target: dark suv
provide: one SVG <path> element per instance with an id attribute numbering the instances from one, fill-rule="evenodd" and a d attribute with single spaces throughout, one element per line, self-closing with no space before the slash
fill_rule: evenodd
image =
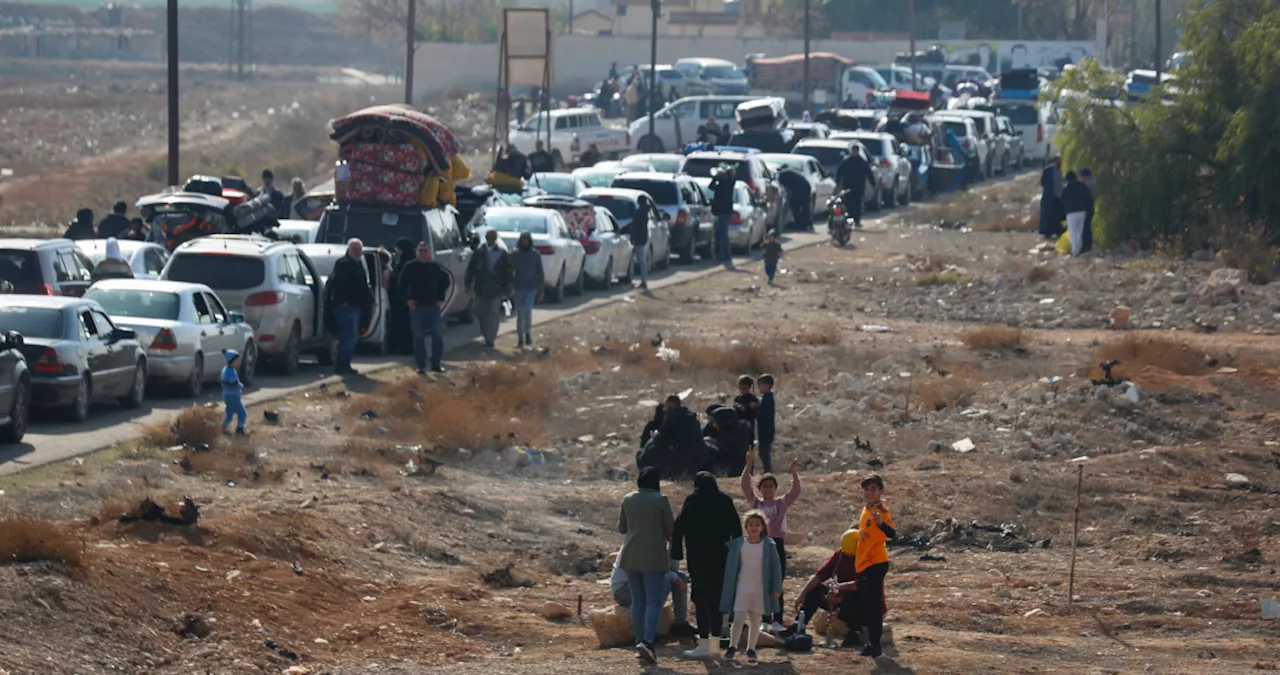
<path id="1" fill-rule="evenodd" d="M 76 248 L 75 243 L 67 239 L 0 239 L 0 280 L 11 282 L 14 294 L 57 296 L 82 296 L 91 283 L 91 269 Z"/>

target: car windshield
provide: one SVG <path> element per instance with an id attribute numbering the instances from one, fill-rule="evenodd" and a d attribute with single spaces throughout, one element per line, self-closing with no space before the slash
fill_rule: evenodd
<path id="1" fill-rule="evenodd" d="M 244 290 L 260 286 L 264 283 L 266 274 L 265 263 L 262 259 L 235 255 L 192 253 L 178 253 L 170 262 L 165 277 L 169 280 L 203 284 L 213 289 Z"/>
<path id="2" fill-rule="evenodd" d="M 691 158 L 686 161 L 682 172 L 690 176 L 707 178 L 712 177 L 714 172 L 721 166 L 731 166 L 734 170 L 739 179 L 749 175 L 749 166 L 745 166 L 746 162 L 712 157 Z"/>
<path id="3" fill-rule="evenodd" d="M 64 321 L 61 310 L 45 308 L 11 307 L 0 307 L 0 325 L 5 331 L 14 330 L 27 338 L 48 339 L 62 339 L 64 330 Z"/>
<path id="4" fill-rule="evenodd" d="M 606 169 L 586 172 L 575 174 L 589 187 L 594 188 L 609 187 L 612 183 L 613 179 L 622 172 L 622 170 Z"/>
<path id="5" fill-rule="evenodd" d="M 638 166 L 647 170 L 651 166 L 654 170 L 664 173 L 679 173 L 684 162 L 683 158 L 678 156 L 673 157 L 645 156 L 625 159 L 621 162 L 625 166 Z"/>
<path id="6" fill-rule="evenodd" d="M 1035 107 L 1030 105 L 1007 105 L 997 105 L 997 109 L 1001 115 L 1009 118 L 1012 124 L 1019 126 L 1024 126 L 1035 125 L 1039 123 L 1039 116 Z"/>
<path id="7" fill-rule="evenodd" d="M 882 77 L 880 73 L 872 69 L 867 69 L 864 73 L 877 89 L 882 89 L 889 88 L 889 86 L 885 79 Z"/>
<path id="8" fill-rule="evenodd" d="M 129 289 L 112 289 L 90 288 L 83 297 L 94 300 L 101 304 L 109 316 L 165 320 L 177 320 L 179 316 L 179 295 L 169 292 Z"/>
<path id="9" fill-rule="evenodd" d="M 38 254 L 34 251 L 0 250 L 0 280 L 8 281 L 15 286 L 37 285 L 41 283 Z"/>
<path id="10" fill-rule="evenodd" d="M 656 203 L 662 205 L 673 205 L 679 203 L 677 184 L 673 181 L 656 180 L 629 178 L 624 174 L 614 180 L 612 187 L 640 190 L 649 194 Z"/>
<path id="11" fill-rule="evenodd" d="M 605 208 L 611 212 L 619 222 L 625 222 L 634 217 L 638 209 L 636 203 L 629 199 L 602 195 L 594 195 L 581 198 L 594 205 L 600 206 Z"/>
<path id="12" fill-rule="evenodd" d="M 785 167 L 803 171 L 805 168 L 806 160 L 798 157 L 769 157 L 763 160 L 767 166 L 776 171 Z"/>
<path id="13" fill-rule="evenodd" d="M 884 156 L 885 150 L 883 140 L 876 138 L 871 138 L 859 137 L 857 140 L 864 146 L 870 155 L 877 156 Z"/>
<path id="14" fill-rule="evenodd" d="M 813 157 L 825 168 L 829 171 L 831 171 L 840 164 L 849 153 L 845 148 L 834 147 L 800 146 L 793 150 L 793 154 L 801 154 Z"/>
<path id="15" fill-rule="evenodd" d="M 744 72 L 734 66 L 708 66 L 702 70 L 702 76 L 706 78 L 719 79 L 741 79 L 746 77 Z"/>
<path id="16" fill-rule="evenodd" d="M 548 234 L 548 219 L 542 215 L 526 213 L 506 213 L 489 211 L 484 215 L 481 226 L 490 229 L 500 232 L 522 232 L 527 231 L 534 234 Z"/>
<path id="17" fill-rule="evenodd" d="M 534 174 L 530 183 L 535 186 L 547 191 L 549 194 L 576 197 L 577 190 L 575 182 L 571 176 L 567 175 L 541 174 Z"/>

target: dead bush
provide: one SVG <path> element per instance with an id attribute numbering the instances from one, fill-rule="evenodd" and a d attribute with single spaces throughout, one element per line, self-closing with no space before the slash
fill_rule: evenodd
<path id="1" fill-rule="evenodd" d="M 1193 376 L 1206 374 L 1214 370 L 1213 359 L 1200 350 L 1188 344 L 1166 336 L 1144 335 L 1135 333 L 1102 345 L 1095 355 L 1090 366 L 1094 378 L 1101 377 L 1101 371 L 1096 364 L 1106 361 L 1119 361 L 1115 371 L 1116 376 L 1146 366 L 1155 367 L 1181 375 Z"/>
<path id="2" fill-rule="evenodd" d="M 991 324 L 983 327 L 969 331 L 965 336 L 964 341 L 969 348 L 977 350 L 1011 350 L 1026 346 L 1026 337 L 1022 328 Z"/>
<path id="3" fill-rule="evenodd" d="M 1036 231 L 1038 227 L 1038 222 L 1026 216 L 1010 214 L 1009 215 L 988 217 L 972 223 L 971 229 L 976 232 L 1029 232 Z"/>
<path id="4" fill-rule="evenodd" d="M 947 254 L 930 253 L 923 255 L 911 255 L 907 256 L 909 266 L 914 270 L 921 272 L 941 272 L 951 269 L 961 267 L 960 260 L 954 256 Z"/>
<path id="5" fill-rule="evenodd" d="M 1054 278 L 1056 274 L 1056 270 L 1044 264 L 1032 264 L 1025 270 L 1024 277 L 1031 283 L 1037 283 L 1046 282 Z"/>
<path id="6" fill-rule="evenodd" d="M 218 445 L 223 438 L 221 429 L 222 413 L 218 407 L 197 404 L 184 409 L 171 421 L 162 421 L 141 426 L 142 440 L 151 447 L 160 448 L 179 445 L 195 448 L 205 445 L 212 448 Z"/>
<path id="7" fill-rule="evenodd" d="M 917 276 L 915 282 L 918 287 L 924 287 L 946 285 L 960 285 L 967 283 L 968 279 L 956 272 L 931 272 Z"/>
<path id="8" fill-rule="evenodd" d="M 814 346 L 836 346 L 841 344 L 843 340 L 843 333 L 838 324 L 833 321 L 827 321 L 815 326 L 806 327 L 794 337 L 795 344 Z"/>
<path id="9" fill-rule="evenodd" d="M 52 522 L 25 516 L 9 516 L 0 519 L 0 564 L 48 561 L 60 562 L 70 567 L 79 567 L 82 562 L 82 544 L 61 525 Z"/>
<path id="10" fill-rule="evenodd" d="M 212 475 L 222 481 L 232 481 L 248 475 L 249 468 L 257 464 L 257 456 L 255 452 L 233 448 L 185 453 L 179 461 L 179 466 L 184 472 L 195 475 Z"/>
<path id="11" fill-rule="evenodd" d="M 692 370 L 709 370 L 740 374 L 746 373 L 755 374 L 780 370 L 782 355 L 780 350 L 766 348 L 760 345 L 739 344 L 741 345 L 715 344 L 674 340 L 667 343 L 669 347 L 680 352 L 680 359 L 673 364 L 673 368 Z"/>
<path id="12" fill-rule="evenodd" d="M 1244 270 L 1250 283 L 1265 285 L 1271 281 L 1272 264 L 1280 258 L 1280 250 L 1275 245 L 1275 238 L 1269 234 L 1266 224 L 1262 222 L 1250 222 L 1242 216 L 1223 217 L 1218 225 L 1219 234 L 1213 239 L 1214 245 L 1218 246 L 1221 260 L 1228 267 Z"/>
<path id="13" fill-rule="evenodd" d="M 979 381 L 972 373 L 965 369 L 959 369 L 959 372 L 949 371 L 949 376 L 943 377 L 933 374 L 928 375 L 919 380 L 916 387 L 916 397 L 922 410 L 964 409 L 970 406 Z"/>

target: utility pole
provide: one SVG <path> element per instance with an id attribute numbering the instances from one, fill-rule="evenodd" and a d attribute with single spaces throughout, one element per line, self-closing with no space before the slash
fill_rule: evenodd
<path id="1" fill-rule="evenodd" d="M 661 0 L 651 0 L 651 13 L 652 17 L 651 36 L 651 58 L 649 78 L 648 97 L 646 104 L 646 109 L 648 116 L 648 130 L 650 139 L 656 139 L 654 109 L 656 79 L 658 19 L 661 9 Z"/>
<path id="2" fill-rule="evenodd" d="M 569 28 L 568 32 L 571 34 L 574 33 L 574 21 L 575 11 L 574 0 L 569 0 Z"/>
<path id="3" fill-rule="evenodd" d="M 236 0 L 237 32 L 237 79 L 244 80 L 245 44 L 246 23 L 245 10 L 245 0 Z"/>
<path id="4" fill-rule="evenodd" d="M 810 20 L 811 0 L 805 0 L 804 5 L 804 51 L 803 74 L 803 107 L 805 112 L 810 112 L 811 108 L 810 59 L 810 42 L 811 38 L 810 27 Z"/>
<path id="5" fill-rule="evenodd" d="M 1016 39 L 1020 41 L 1022 40 L 1023 21 L 1023 14 L 1024 6 L 1022 2 L 1019 2 L 1017 8 L 1017 16 Z"/>
<path id="6" fill-rule="evenodd" d="M 915 41 L 916 29 L 915 0 L 909 0 L 909 22 L 910 20 L 909 46 L 911 73 L 911 81 L 912 91 L 916 91 L 918 86 L 917 81 L 916 47 Z"/>
<path id="7" fill-rule="evenodd" d="M 416 8 L 417 0 L 408 0 L 408 6 L 406 26 L 406 51 L 404 88 L 405 86 L 405 104 L 413 106 L 413 88 L 416 33 Z"/>
<path id="8" fill-rule="evenodd" d="M 1162 55 L 1162 0 L 1155 0 L 1155 60 L 1156 86 L 1160 86 L 1163 68 Z"/>
<path id="9" fill-rule="evenodd" d="M 169 185 L 179 185 L 179 141 L 180 119 L 179 115 L 178 28 L 178 0 L 167 0 L 167 50 L 168 72 L 168 167 L 167 176 Z"/>

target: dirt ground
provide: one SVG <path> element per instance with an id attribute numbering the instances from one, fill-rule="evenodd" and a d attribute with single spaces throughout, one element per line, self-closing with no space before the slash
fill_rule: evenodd
<path id="1" fill-rule="evenodd" d="M 659 666 L 642 669 L 628 649 L 601 649 L 579 614 L 611 606 L 607 585 L 619 499 L 633 488 L 638 434 L 659 399 L 683 391 L 695 412 L 730 395 L 738 374 L 770 372 L 779 377 L 779 459 L 797 456 L 805 492 L 792 510 L 786 597 L 793 597 L 854 517 L 860 476 L 883 473 L 900 535 L 887 585 L 894 645 L 877 664 L 823 644 L 809 655 L 764 650 L 760 673 L 1072 674 L 1269 672 L 1280 669 L 1276 622 L 1261 620 L 1260 601 L 1279 596 L 1280 345 L 1273 321 L 1250 330 L 1102 330 L 1117 288 L 1085 283 L 1101 268 L 1139 276 L 1162 262 L 1147 258 L 1059 259 L 1037 250 L 1033 233 L 937 229 L 934 206 L 858 235 L 851 250 L 820 246 L 787 253 L 778 288 L 766 286 L 759 263 L 549 324 L 534 336 L 547 349 L 521 355 L 505 340 L 495 353 L 472 347 L 451 356 L 454 369 L 436 381 L 397 371 L 271 405 L 279 426 L 252 410 L 250 440 L 224 440 L 208 425 L 218 409 L 185 412 L 178 429 L 149 429 L 136 445 L 1 480 L 0 512 L 52 521 L 83 558 L 79 567 L 44 561 L 0 566 L 0 667 L 12 673 L 278 673 L 295 664 L 312 673 L 543 673 L 717 673 L 744 667 L 680 661 L 674 639 L 661 645 Z M 996 308 L 1026 294 L 1081 296 L 1061 325 L 999 329 L 945 314 L 904 315 L 899 309 L 975 289 L 971 303 Z M 185 494 L 202 507 L 198 527 L 116 520 L 148 495 L 174 513 Z M 1077 472 L 1084 466 L 1074 603 L 1067 593 Z M 964 280 L 916 285 L 942 256 L 963 270 Z M 1230 310 L 1276 289 L 1248 286 L 1220 306 Z M 1115 359 L 1114 376 L 1137 384 L 1094 384 L 1101 361 Z M 1208 277 L 1214 263 L 1177 263 L 1183 274 Z M 663 486 L 677 510 L 690 486 L 678 482 Z M 1162 307 L 1176 291 L 1153 288 L 1141 300 Z M 653 346 L 659 334 L 680 357 L 663 362 Z M 1216 303 L 1217 286 L 1192 293 L 1188 303 Z M 1030 194 L 1032 180 L 987 189 Z M 732 477 L 720 485 L 743 502 Z M 967 438 L 973 451 L 951 449 Z"/>
<path id="2" fill-rule="evenodd" d="M 79 207 L 90 207 L 100 219 L 117 200 L 129 203 L 131 216 L 137 199 L 165 188 L 167 173 L 167 87 L 165 70 L 156 64 L 0 59 L 0 167 L 12 173 L 0 178 L 0 226 L 9 234 L 49 235 L 64 228 Z M 197 173 L 245 175 L 255 187 L 262 168 L 272 168 L 283 190 L 293 176 L 302 177 L 309 187 L 330 178 L 338 147 L 328 137 L 328 120 L 366 106 L 403 100 L 401 88 L 333 83 L 338 69 L 290 67 L 260 68 L 254 80 L 241 82 L 228 79 L 223 66 L 189 66 L 180 75 L 182 121 L 180 167 L 181 179 Z M 492 113 L 477 99 L 442 99 L 434 113 L 458 132 L 473 166 L 485 170 L 491 141 Z"/>

